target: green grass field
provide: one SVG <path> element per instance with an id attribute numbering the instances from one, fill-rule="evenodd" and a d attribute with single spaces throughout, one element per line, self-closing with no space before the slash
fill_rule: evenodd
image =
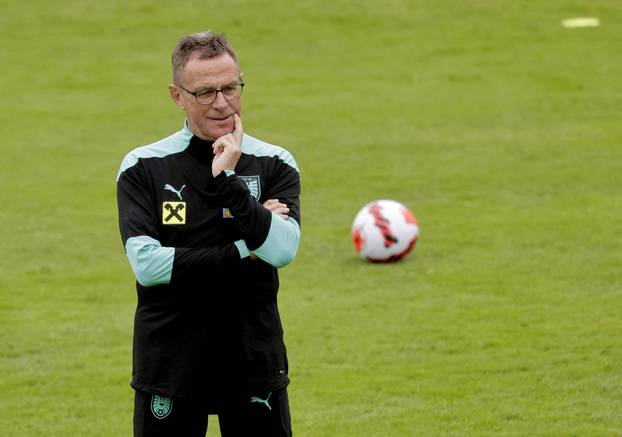
<path id="1" fill-rule="evenodd" d="M 4 1 L 0 18 L 1 159 L 0 362 L 0 436 L 129 436 L 131 431 L 133 393 L 130 388 L 132 319 L 136 301 L 133 278 L 123 252 L 116 221 L 115 179 L 120 162 L 127 151 L 179 130 L 184 118 L 167 96 L 170 53 L 180 35 L 209 28 L 227 33 L 238 51 L 245 74 L 244 127 L 253 136 L 288 147 L 302 170 L 302 244 L 296 261 L 281 271 L 280 303 L 290 358 L 290 397 L 296 436 L 577 436 L 622 435 L 622 295 L 620 265 L 622 250 L 622 57 L 622 7 L 618 1 L 388 0 L 278 2 L 219 0 L 211 2 L 111 1 Z M 419 219 L 422 234 L 413 254 L 397 265 L 369 265 L 355 256 L 349 230 L 356 211 L 370 200 L 389 197 L 407 204 Z M 564 29 L 560 20 L 576 16 L 597 16 L 603 24 L 596 29 Z M 219 435 L 216 419 L 210 421 L 209 437 Z"/>

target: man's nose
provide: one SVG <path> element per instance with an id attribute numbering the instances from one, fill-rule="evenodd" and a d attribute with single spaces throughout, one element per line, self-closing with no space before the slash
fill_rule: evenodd
<path id="1" fill-rule="evenodd" d="M 214 102 L 212 104 L 213 107 L 218 108 L 223 108 L 227 106 L 229 104 L 227 100 L 226 100 L 222 91 L 218 91 L 215 98 Z"/>

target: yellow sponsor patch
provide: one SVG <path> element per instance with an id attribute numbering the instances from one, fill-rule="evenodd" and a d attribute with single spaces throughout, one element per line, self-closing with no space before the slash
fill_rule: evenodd
<path id="1" fill-rule="evenodd" d="M 165 201 L 167 202 L 163 202 L 162 215 L 162 223 L 165 225 L 178 225 L 186 223 L 186 202 Z"/>
<path id="2" fill-rule="evenodd" d="M 232 218 L 234 217 L 232 213 L 230 212 L 229 208 L 223 208 L 222 213 L 223 214 L 223 218 Z"/>

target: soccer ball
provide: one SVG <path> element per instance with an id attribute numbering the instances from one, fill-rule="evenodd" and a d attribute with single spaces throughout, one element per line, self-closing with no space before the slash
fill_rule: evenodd
<path id="1" fill-rule="evenodd" d="M 356 250 L 362 257 L 371 262 L 393 262 L 404 258 L 414 247 L 419 235 L 419 228 L 415 217 L 410 210 L 400 203 L 392 200 L 378 200 L 369 203 L 362 208 L 355 218 L 352 227 L 352 239 Z"/>

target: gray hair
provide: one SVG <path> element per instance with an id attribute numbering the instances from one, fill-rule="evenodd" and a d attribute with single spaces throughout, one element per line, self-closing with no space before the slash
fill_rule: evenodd
<path id="1" fill-rule="evenodd" d="M 184 36 L 181 38 L 172 53 L 172 63 L 173 83 L 180 84 L 181 75 L 184 67 L 190 58 L 196 53 L 200 59 L 209 59 L 225 53 L 230 55 L 235 62 L 239 65 L 237 56 L 233 48 L 224 34 L 215 33 L 210 30 L 207 31 L 195 33 Z"/>

